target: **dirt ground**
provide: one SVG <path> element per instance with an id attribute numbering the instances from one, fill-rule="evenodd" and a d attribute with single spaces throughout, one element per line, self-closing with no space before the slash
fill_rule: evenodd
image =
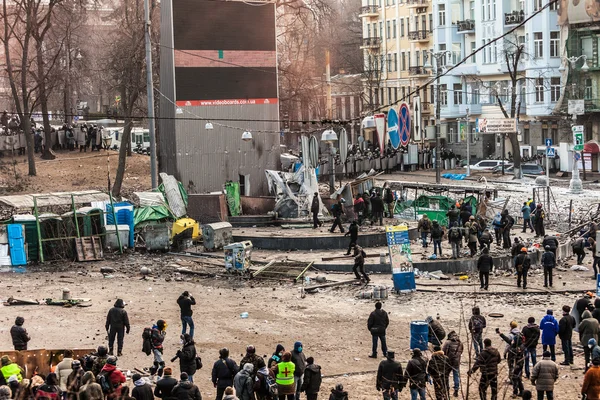
<path id="1" fill-rule="evenodd" d="M 205 366 L 195 378 L 205 398 L 211 398 L 216 393 L 210 382 L 211 365 L 218 357 L 218 348 L 228 347 L 234 360 L 239 362 L 248 344 L 255 345 L 259 354 L 268 358 L 279 342 L 290 350 L 297 339 L 303 342 L 307 356 L 313 356 L 325 374 L 322 390 L 323 395 L 338 382 L 343 383 L 351 398 L 363 400 L 376 398 L 375 374 L 379 361 L 367 358 L 372 343 L 365 324 L 375 301 L 355 298 L 365 287 L 346 286 L 324 289 L 302 298 L 300 285 L 244 280 L 226 275 L 221 267 L 203 264 L 194 259 L 164 255 L 125 255 L 120 258 L 91 264 L 71 263 L 32 267 L 26 274 L 0 273 L 0 300 L 10 296 L 41 299 L 60 297 L 63 288 L 70 288 L 73 297 L 91 298 L 93 305 L 88 308 L 64 308 L 49 305 L 1 307 L 0 350 L 11 349 L 9 329 L 17 315 L 23 316 L 32 338 L 29 348 L 95 347 L 105 342 L 104 321 L 107 312 L 117 298 L 124 298 L 132 325 L 131 334 L 126 336 L 124 355 L 118 365 L 126 370 L 151 366 L 151 358 L 141 353 L 141 332 L 159 318 L 166 320 L 169 326 L 165 346 L 165 360 L 173 357 L 179 345 L 180 322 L 176 297 L 186 289 L 196 297 L 195 315 L 197 347 Z M 572 305 L 579 294 L 560 294 L 528 295 L 514 289 L 514 276 L 492 276 L 490 293 L 481 293 L 476 282 L 418 280 L 418 288 L 432 290 L 438 293 L 391 294 L 384 304 L 384 309 L 389 312 L 391 323 L 387 337 L 389 346 L 405 366 L 409 356 L 410 321 L 438 315 L 448 332 L 455 329 L 465 343 L 465 320 L 469 318 L 471 306 L 478 305 L 485 316 L 491 311 L 503 313 L 504 318 L 489 318 L 485 336 L 491 338 L 496 347 L 504 348 L 494 330 L 499 327 L 506 334 L 510 320 L 515 319 L 521 328 L 532 315 L 539 321 L 550 307 L 559 318 L 562 304 Z M 576 355 L 576 368 L 560 366 L 560 376 L 555 393 L 555 399 L 577 399 L 582 380 L 583 355 Z M 594 288 L 588 272 L 557 271 L 555 286 L 583 290 Z M 463 388 L 462 398 L 466 399 L 467 382 L 470 391 L 468 399 L 476 399 L 477 374 L 467 381 L 470 345 L 466 344 L 461 369 Z M 204 279 L 186 276 L 180 282 L 174 270 L 178 265 L 215 273 L 214 277 Z M 392 286 L 390 274 L 373 274 L 373 285 Z M 149 280 L 142 280 L 137 272 L 143 264 L 154 268 L 155 276 Z M 506 367 L 503 362 L 500 386 L 508 399 L 511 391 L 506 379 Z M 532 274 L 530 286 L 532 291 L 542 288 L 541 276 L 538 270 Z M 106 277 L 99 273 L 100 266 L 115 266 L 116 272 Z M 349 279 L 351 275 L 325 274 L 329 280 Z M 250 315 L 246 320 L 239 317 L 244 311 Z M 406 400 L 410 396 L 404 391 L 399 397 Z M 531 384 L 525 379 L 525 387 L 531 389 Z"/>
<path id="2" fill-rule="evenodd" d="M 26 156 L 5 156 L 0 158 L 0 195 L 57 192 L 79 190 L 107 190 L 108 183 L 107 174 L 107 158 L 109 158 L 111 184 L 114 184 L 118 162 L 118 151 L 109 150 L 108 157 L 106 151 L 81 153 L 77 151 L 61 151 L 56 152 L 57 158 L 53 160 L 43 160 L 36 154 L 37 176 L 28 176 L 28 165 Z M 123 184 L 123 193 L 127 194 L 136 191 L 149 190 L 151 186 L 150 179 L 150 158 L 145 155 L 134 154 L 127 158 L 127 164 Z"/>

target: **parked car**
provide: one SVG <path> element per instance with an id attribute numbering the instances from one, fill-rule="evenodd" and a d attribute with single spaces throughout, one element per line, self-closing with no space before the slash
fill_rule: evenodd
<path id="1" fill-rule="evenodd" d="M 473 165 L 470 166 L 471 171 L 485 171 L 492 172 L 495 167 L 500 166 L 501 166 L 503 162 L 506 166 L 511 164 L 506 160 L 482 160 Z M 466 165 L 464 168 L 467 169 Z"/>
<path id="2" fill-rule="evenodd" d="M 524 175 L 534 175 L 538 176 L 541 175 L 545 175 L 545 169 L 541 165 L 533 163 L 527 164 L 521 164 L 521 170 Z M 505 173 L 511 174 L 515 171 L 513 165 L 508 166 L 510 167 L 505 167 Z M 501 173 L 501 166 L 494 168 L 493 174 Z"/>
<path id="3" fill-rule="evenodd" d="M 501 173 L 502 171 L 502 165 L 497 165 L 499 166 L 494 167 L 492 171 L 493 174 Z M 513 164 L 511 163 L 506 163 L 507 164 L 504 164 L 505 173 L 508 168 L 512 168 L 513 166 Z"/>

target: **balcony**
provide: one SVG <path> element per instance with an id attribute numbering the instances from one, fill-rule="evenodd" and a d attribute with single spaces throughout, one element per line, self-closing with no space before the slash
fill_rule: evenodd
<path id="1" fill-rule="evenodd" d="M 429 31 L 427 30 L 421 30 L 417 31 L 409 31 L 408 34 L 408 39 L 411 41 L 419 41 L 417 42 L 429 41 Z"/>
<path id="2" fill-rule="evenodd" d="M 406 2 L 408 8 L 427 7 L 429 4 L 429 0 L 407 0 L 407 4 Z"/>
<path id="3" fill-rule="evenodd" d="M 422 66 L 413 66 L 409 67 L 409 75 L 414 76 L 420 76 L 429 75 L 429 72 Z"/>
<path id="4" fill-rule="evenodd" d="M 425 102 L 421 101 L 421 114 L 431 114 L 432 112 L 431 102 Z"/>
<path id="5" fill-rule="evenodd" d="M 379 15 L 379 11 L 377 6 L 373 5 L 367 5 L 369 6 L 365 6 L 361 7 L 359 15 L 360 18 L 367 18 L 378 17 Z"/>
<path id="6" fill-rule="evenodd" d="M 510 13 L 505 13 L 505 23 L 504 21 L 505 26 L 516 25 L 523 22 L 524 20 L 524 14 L 523 10 L 519 11 L 514 11 Z"/>
<path id="7" fill-rule="evenodd" d="M 458 21 L 457 24 L 457 32 L 460 33 L 473 33 L 475 29 L 475 21 L 470 19 L 466 19 L 468 20 Z"/>
<path id="8" fill-rule="evenodd" d="M 380 47 L 381 45 L 381 38 L 377 37 L 373 37 L 369 38 L 363 38 L 363 42 L 361 48 L 362 49 L 375 49 Z"/>

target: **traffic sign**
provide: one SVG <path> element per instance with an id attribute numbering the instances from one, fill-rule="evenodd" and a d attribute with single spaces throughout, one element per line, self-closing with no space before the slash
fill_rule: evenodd
<path id="1" fill-rule="evenodd" d="M 548 147 L 552 146 L 553 143 L 551 138 L 546 138 L 545 141 L 546 147 Z"/>
<path id="2" fill-rule="evenodd" d="M 576 161 L 578 161 L 582 158 L 581 157 L 580 153 L 575 153 L 574 157 Z"/>
<path id="3" fill-rule="evenodd" d="M 414 113 L 413 117 L 414 121 L 414 134 L 415 140 L 422 140 L 421 123 L 421 105 L 420 96 L 415 96 L 413 99 L 413 107 Z"/>
<path id="4" fill-rule="evenodd" d="M 399 125 L 398 114 L 394 108 L 390 108 L 388 112 L 387 121 L 387 135 L 393 148 L 397 150 L 400 144 Z"/>
<path id="5" fill-rule="evenodd" d="M 407 146 L 410 140 L 410 113 L 408 104 L 405 102 L 403 102 L 400 107 L 399 114 L 399 130 L 400 142 L 402 146 Z"/>
<path id="6" fill-rule="evenodd" d="M 584 143 L 584 126 L 582 125 L 575 125 L 577 126 L 572 126 L 573 138 L 574 150 L 577 151 L 583 151 Z"/>
<path id="7" fill-rule="evenodd" d="M 556 154 L 555 152 L 555 148 L 549 147 L 548 147 L 546 152 L 546 156 L 549 158 L 555 158 Z"/>

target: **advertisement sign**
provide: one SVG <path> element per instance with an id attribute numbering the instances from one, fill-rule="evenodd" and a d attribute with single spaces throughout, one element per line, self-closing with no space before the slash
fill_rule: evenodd
<path id="1" fill-rule="evenodd" d="M 379 144 L 380 152 L 381 150 L 382 154 L 385 148 L 385 135 L 386 125 L 385 114 L 375 114 L 374 116 L 376 128 L 378 144 Z"/>
<path id="2" fill-rule="evenodd" d="M 476 121 L 476 133 L 508 133 L 517 131 L 515 119 L 505 118 L 499 119 L 478 118 Z"/>
<path id="3" fill-rule="evenodd" d="M 585 111 L 585 100 L 568 100 L 568 114 L 577 115 L 584 115 Z"/>
<path id="4" fill-rule="evenodd" d="M 400 144 L 399 125 L 398 114 L 394 108 L 390 108 L 388 112 L 387 121 L 387 135 L 393 148 L 397 150 Z"/>
<path id="5" fill-rule="evenodd" d="M 572 1 L 560 0 L 558 10 L 558 25 L 561 25 L 598 22 L 598 3 L 595 1 Z"/>
<path id="6" fill-rule="evenodd" d="M 405 102 L 403 102 L 400 107 L 399 114 L 399 130 L 400 142 L 402 146 L 407 146 L 410 140 L 410 112 L 408 104 Z"/>
<path id="7" fill-rule="evenodd" d="M 416 286 L 409 238 L 407 225 L 401 225 L 399 226 L 386 226 L 386 235 L 388 246 L 394 286 L 395 291 L 412 291 L 416 290 Z"/>
<path id="8" fill-rule="evenodd" d="M 584 146 L 584 129 L 583 125 L 572 126 L 573 138 L 574 150 L 577 151 L 582 151 Z"/>
<path id="9" fill-rule="evenodd" d="M 592 155 L 589 153 L 584 153 L 583 161 L 585 162 L 585 167 L 586 171 L 591 171 L 592 169 Z M 581 170 L 583 169 L 583 163 L 581 159 L 581 157 L 579 157 L 577 161 L 578 169 Z"/>

